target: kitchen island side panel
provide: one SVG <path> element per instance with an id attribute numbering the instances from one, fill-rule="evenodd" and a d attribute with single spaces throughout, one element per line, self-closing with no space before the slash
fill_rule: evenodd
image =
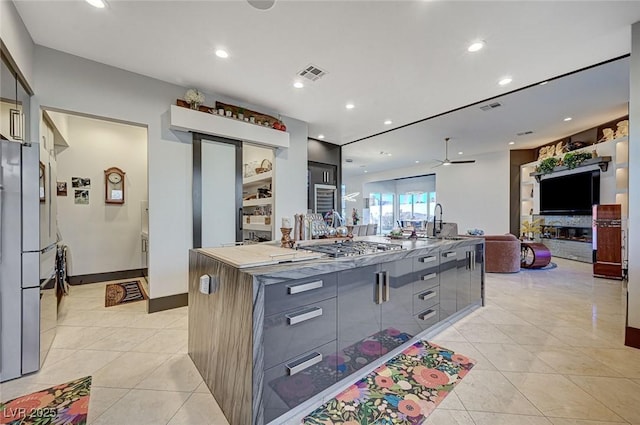
<path id="1" fill-rule="evenodd" d="M 191 250 L 189 256 L 189 329 L 188 352 L 204 381 L 215 398 L 230 424 L 255 424 L 257 419 L 254 414 L 262 410 L 253 408 L 253 393 L 252 368 L 248 366 L 254 363 L 253 338 L 254 327 L 253 318 L 254 292 L 252 276 L 242 273 L 238 269 Z M 213 281 L 219 280 L 216 291 L 210 294 L 200 293 L 200 276 L 209 274 Z"/>

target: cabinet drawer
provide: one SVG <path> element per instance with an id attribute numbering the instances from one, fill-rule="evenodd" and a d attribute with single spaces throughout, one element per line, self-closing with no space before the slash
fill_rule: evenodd
<path id="1" fill-rule="evenodd" d="M 440 281 L 439 270 L 439 266 L 434 268 L 429 268 L 415 274 L 414 279 L 414 293 L 416 294 L 433 287 L 439 285 Z"/>
<path id="2" fill-rule="evenodd" d="M 413 258 L 413 271 L 422 271 L 426 269 L 430 269 L 434 267 L 437 269 L 439 262 L 439 252 L 436 251 L 429 254 L 421 255 Z"/>
<path id="3" fill-rule="evenodd" d="M 415 315 L 417 321 L 423 329 L 427 329 L 431 327 L 440 321 L 440 311 L 439 304 L 426 308 Z"/>
<path id="4" fill-rule="evenodd" d="M 330 386 L 336 382 L 336 341 L 329 343 L 307 352 L 300 356 L 278 365 L 265 371 L 263 399 L 265 424 L 280 416 Z"/>
<path id="5" fill-rule="evenodd" d="M 337 291 L 336 276 L 335 272 L 303 279 L 290 280 L 275 284 L 265 286 L 265 316 L 299 307 L 326 299 L 336 297 Z"/>
<path id="6" fill-rule="evenodd" d="M 269 368 L 301 354 L 312 348 L 329 342 L 336 339 L 336 327 L 337 308 L 336 297 L 327 300 L 272 315 L 265 318 L 264 323 L 264 350 L 265 368 Z"/>
<path id="7" fill-rule="evenodd" d="M 439 285 L 420 292 L 414 295 L 413 300 L 413 314 L 419 314 L 433 306 L 439 304 L 440 300 Z"/>
<path id="8" fill-rule="evenodd" d="M 445 263 L 453 261 L 457 261 L 459 258 L 459 251 L 455 249 L 450 249 L 446 250 L 442 250 L 440 253 L 440 264 Z"/>

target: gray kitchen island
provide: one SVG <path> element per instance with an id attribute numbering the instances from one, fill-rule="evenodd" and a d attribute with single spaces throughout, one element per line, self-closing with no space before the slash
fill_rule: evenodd
<path id="1" fill-rule="evenodd" d="M 240 266 L 219 255 L 220 248 L 190 250 L 189 293 L 189 354 L 231 425 L 281 424 L 286 413 L 320 400 L 341 385 L 345 386 L 376 365 L 411 344 L 447 319 L 461 317 L 484 303 L 484 239 L 462 238 L 430 240 L 390 240 L 380 237 L 364 237 L 353 243 L 368 247 L 358 253 L 335 258 L 326 257 L 292 262 L 283 257 L 280 263 L 251 267 Z M 318 244 L 332 244 L 327 240 L 318 240 Z"/>

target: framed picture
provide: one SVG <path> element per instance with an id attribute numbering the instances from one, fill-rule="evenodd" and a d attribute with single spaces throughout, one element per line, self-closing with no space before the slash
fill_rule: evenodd
<path id="1" fill-rule="evenodd" d="M 57 196 L 67 196 L 67 182 L 59 182 L 61 181 L 57 182 Z"/>
<path id="2" fill-rule="evenodd" d="M 72 177 L 72 187 L 75 188 L 89 189 L 91 186 L 91 179 L 87 177 Z"/>
<path id="3" fill-rule="evenodd" d="M 84 205 L 88 205 L 89 203 L 89 190 L 75 190 L 74 197 L 74 202 L 75 204 Z"/>

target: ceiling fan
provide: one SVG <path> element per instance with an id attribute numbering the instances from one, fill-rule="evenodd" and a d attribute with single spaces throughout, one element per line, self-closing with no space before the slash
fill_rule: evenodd
<path id="1" fill-rule="evenodd" d="M 445 138 L 445 146 L 446 144 L 445 151 L 445 159 L 443 160 L 434 160 L 440 163 L 431 168 L 435 168 L 440 166 L 445 165 L 446 166 L 452 164 L 460 164 L 471 163 L 475 163 L 475 160 L 456 160 L 452 161 L 448 159 L 448 145 L 450 138 L 446 137 L 448 138 Z"/>

